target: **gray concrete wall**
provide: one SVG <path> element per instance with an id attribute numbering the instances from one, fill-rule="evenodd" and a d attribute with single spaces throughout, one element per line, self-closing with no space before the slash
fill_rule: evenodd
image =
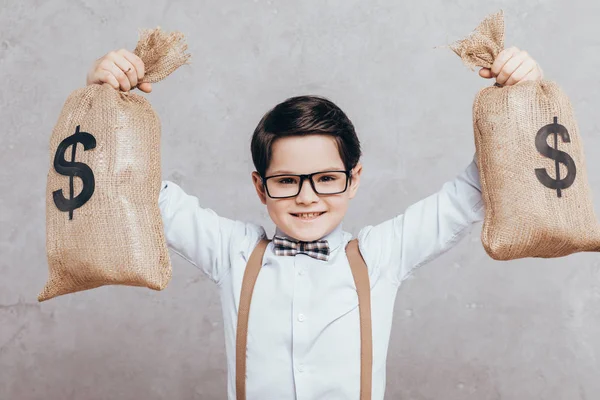
<path id="1" fill-rule="evenodd" d="M 467 35 L 485 15 L 503 8 L 506 15 L 507 43 L 529 51 L 544 69 L 547 77 L 560 83 L 573 102 L 586 149 L 590 180 L 597 210 L 600 202 L 600 127 L 597 119 L 600 54 L 597 1 L 442 1 L 342 0 L 266 1 L 0 1 L 0 379 L 0 400 L 57 399 L 225 399 L 225 363 L 221 316 L 216 289 L 199 271 L 173 254 L 174 277 L 164 292 L 124 287 L 105 287 L 37 304 L 36 297 L 47 277 L 45 250 L 45 191 L 50 134 L 68 94 L 84 84 L 87 70 L 93 61 L 112 49 L 135 47 L 138 28 L 160 27 L 185 32 L 194 61 L 155 87 L 149 98 L 163 122 L 163 177 L 178 182 L 223 216 L 263 223 L 272 232 L 272 226 L 251 185 L 250 135 L 263 113 L 282 99 L 299 94 L 321 94 L 339 104 L 355 123 L 365 150 L 363 183 L 347 217 L 344 227 L 355 234 L 362 225 L 376 223 L 400 213 L 410 204 L 435 191 L 465 167 L 474 153 L 470 108 L 476 91 L 490 83 L 465 67 L 450 50 L 433 48 Z M 387 398 L 412 400 L 553 399 L 596 399 L 600 397 L 600 257 L 596 254 L 578 254 L 559 259 L 495 262 L 486 255 L 479 240 L 481 225 L 476 225 L 468 238 L 444 256 L 421 268 L 399 291 L 388 359 Z"/>

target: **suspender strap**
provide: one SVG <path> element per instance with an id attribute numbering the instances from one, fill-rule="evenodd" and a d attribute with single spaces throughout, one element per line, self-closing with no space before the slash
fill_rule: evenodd
<path id="1" fill-rule="evenodd" d="M 371 400 L 372 376 L 372 339 L 370 286 L 367 267 L 359 251 L 358 242 L 355 238 L 349 242 L 346 248 L 346 252 L 357 290 L 359 305 L 361 348 L 361 367 L 360 400 Z M 248 324 L 250 305 L 255 283 L 261 268 L 264 254 L 269 241 L 263 238 L 253 251 L 248 261 L 244 275 L 241 289 L 236 340 L 236 400 L 246 400 L 246 353 Z"/>
<path id="2" fill-rule="evenodd" d="M 250 305 L 255 283 L 262 266 L 262 261 L 264 253 L 269 241 L 263 238 L 254 249 L 248 261 L 244 274 L 241 288 L 240 301 L 238 312 L 238 317 L 236 339 L 236 396 L 238 400 L 246 400 L 246 363 L 247 333 Z"/>
<path id="3" fill-rule="evenodd" d="M 349 242 L 346 248 L 347 255 L 357 290 L 359 306 L 361 345 L 361 369 L 360 400 L 370 400 L 372 389 L 372 337 L 371 314 L 371 304 L 370 285 L 367 266 L 360 252 L 357 238 Z"/>

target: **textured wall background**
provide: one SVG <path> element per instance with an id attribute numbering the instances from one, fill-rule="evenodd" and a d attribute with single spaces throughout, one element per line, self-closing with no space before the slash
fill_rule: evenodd
<path id="1" fill-rule="evenodd" d="M 37 304 L 36 297 L 48 276 L 45 255 L 45 191 L 50 133 L 68 94 L 85 83 L 85 73 L 95 59 L 114 49 L 135 47 L 138 28 L 161 27 L 186 33 L 193 61 L 155 88 L 149 98 L 163 123 L 163 178 L 174 180 L 222 215 L 262 223 L 272 232 L 273 228 L 251 185 L 250 135 L 263 113 L 278 102 L 297 94 L 324 94 L 340 105 L 355 123 L 364 147 L 364 179 L 344 226 L 355 234 L 362 225 L 377 223 L 402 212 L 410 204 L 432 193 L 469 163 L 474 151 L 470 107 L 478 89 L 493 83 L 468 70 L 450 50 L 433 48 L 468 35 L 484 16 L 503 8 L 506 16 L 507 46 L 515 45 L 532 53 L 549 78 L 559 82 L 573 102 L 586 149 L 589 173 L 597 211 L 600 200 L 600 127 L 597 119 L 600 3 L 593 1 L 475 1 L 310 0 L 196 1 L 14 1 L 2 0 L 0 4 L 0 400 L 57 399 L 223 399 L 226 392 L 221 314 L 215 287 L 194 268 L 173 254 L 174 278 L 164 292 L 124 287 L 105 287 Z M 484 252 L 479 237 L 481 226 L 476 224 L 469 237 L 444 256 L 423 267 L 399 291 L 388 359 L 387 398 L 419 400 L 546 399 L 597 399 L 600 395 L 600 256 L 590 253 L 549 260 L 492 261 Z"/>

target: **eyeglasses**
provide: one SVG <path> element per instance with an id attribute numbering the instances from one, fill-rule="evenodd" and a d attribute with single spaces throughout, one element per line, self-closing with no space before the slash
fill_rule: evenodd
<path id="1" fill-rule="evenodd" d="M 308 179 L 314 192 L 320 195 L 328 195 L 344 193 L 347 189 L 351 170 L 341 171 L 331 171 L 317 172 L 310 174 L 288 174 L 274 175 L 262 178 L 263 183 L 269 197 L 277 199 L 294 197 L 299 194 L 304 180 Z"/>

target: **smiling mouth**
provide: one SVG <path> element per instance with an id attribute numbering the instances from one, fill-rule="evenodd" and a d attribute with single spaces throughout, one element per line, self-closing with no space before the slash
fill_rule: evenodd
<path id="1" fill-rule="evenodd" d="M 317 218 L 324 214 L 326 212 L 315 212 L 311 213 L 291 213 L 293 216 L 302 220 L 312 220 Z"/>

